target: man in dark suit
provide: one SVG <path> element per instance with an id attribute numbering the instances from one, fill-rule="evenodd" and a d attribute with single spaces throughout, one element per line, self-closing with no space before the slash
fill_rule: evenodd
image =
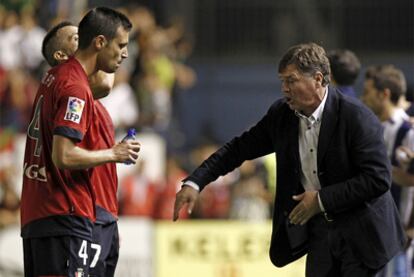
<path id="1" fill-rule="evenodd" d="M 178 212 L 186 203 L 190 213 L 201 189 L 220 176 L 230 172 L 244 162 L 273 152 L 277 154 L 277 185 L 270 252 L 271 260 L 278 268 L 294 261 L 307 253 L 306 276 L 316 277 L 331 276 L 373 276 L 401 249 L 406 241 L 396 208 L 390 193 L 390 166 L 383 140 L 382 127 L 375 115 L 354 98 L 347 97 L 328 86 L 330 73 L 329 61 L 323 48 L 313 43 L 292 46 L 282 58 L 279 64 L 279 77 L 282 82 L 283 99 L 277 100 L 271 107 L 268 112 L 254 127 L 227 143 L 207 159 L 185 180 L 181 190 L 177 193 L 174 211 L 174 220 L 178 219 Z"/>

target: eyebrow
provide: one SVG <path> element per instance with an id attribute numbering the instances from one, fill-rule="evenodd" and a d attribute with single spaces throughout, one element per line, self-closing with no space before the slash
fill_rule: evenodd
<path id="1" fill-rule="evenodd" d="M 298 78 L 298 75 L 294 73 L 293 73 L 289 75 L 284 75 L 280 74 L 278 75 L 280 79 L 287 79 Z"/>

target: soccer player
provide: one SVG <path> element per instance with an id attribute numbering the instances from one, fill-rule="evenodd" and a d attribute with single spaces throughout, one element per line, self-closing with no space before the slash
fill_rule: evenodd
<path id="1" fill-rule="evenodd" d="M 79 50 L 67 62 L 51 69 L 43 79 L 34 103 L 34 108 L 28 130 L 24 166 L 24 176 L 21 207 L 21 221 L 24 252 L 25 276 L 88 276 L 91 266 L 99 256 L 100 249 L 91 243 L 93 226 L 97 214 L 95 204 L 95 189 L 92 185 L 93 167 L 115 162 L 135 162 L 138 156 L 139 143 L 135 141 L 122 142 L 108 149 L 96 150 L 95 140 L 101 136 L 94 127 L 97 110 L 88 82 L 88 77 L 99 70 L 110 73 L 114 73 L 127 54 L 128 35 L 131 25 L 128 19 L 120 13 L 108 8 L 95 8 L 87 13 L 79 24 Z"/>
<path id="2" fill-rule="evenodd" d="M 92 244 L 94 259 L 90 266 L 90 274 L 93 276 L 113 276 L 114 274 L 119 254 L 119 239 L 117 223 L 118 208 L 117 203 L 117 189 L 118 185 L 116 167 L 115 163 L 108 163 L 103 165 L 95 167 L 91 173 L 91 181 L 96 193 L 96 221 L 94 227 Z M 96 100 L 107 95 L 110 91 L 113 85 L 113 74 L 109 74 L 99 71 L 89 77 L 89 82 L 95 101 L 95 111 L 94 120 L 91 126 L 99 135 L 95 140 L 95 145 L 96 149 L 103 148 L 110 148 L 115 144 L 114 133 L 114 128 L 110 117 L 106 109 L 100 102 Z M 50 66 L 55 66 L 66 61 L 75 52 L 78 47 L 78 28 L 70 22 L 65 21 L 60 23 L 51 29 L 47 34 L 43 42 L 42 53 L 46 60 Z"/>

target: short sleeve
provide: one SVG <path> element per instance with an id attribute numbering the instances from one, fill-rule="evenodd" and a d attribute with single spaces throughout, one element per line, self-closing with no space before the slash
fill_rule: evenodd
<path id="1" fill-rule="evenodd" d="M 81 85 L 62 86 L 56 90 L 55 112 L 53 128 L 53 135 L 60 135 L 74 140 L 79 143 L 83 138 L 92 121 L 93 110 L 94 108 L 93 98 L 91 92 L 87 86 L 83 86 Z"/>

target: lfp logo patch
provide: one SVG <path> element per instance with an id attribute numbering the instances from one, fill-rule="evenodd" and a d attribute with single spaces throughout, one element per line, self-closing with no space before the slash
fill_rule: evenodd
<path id="1" fill-rule="evenodd" d="M 64 118 L 66 120 L 71 121 L 77 123 L 79 123 L 81 119 L 85 101 L 75 97 L 69 97 L 68 101 L 67 108 Z"/>

